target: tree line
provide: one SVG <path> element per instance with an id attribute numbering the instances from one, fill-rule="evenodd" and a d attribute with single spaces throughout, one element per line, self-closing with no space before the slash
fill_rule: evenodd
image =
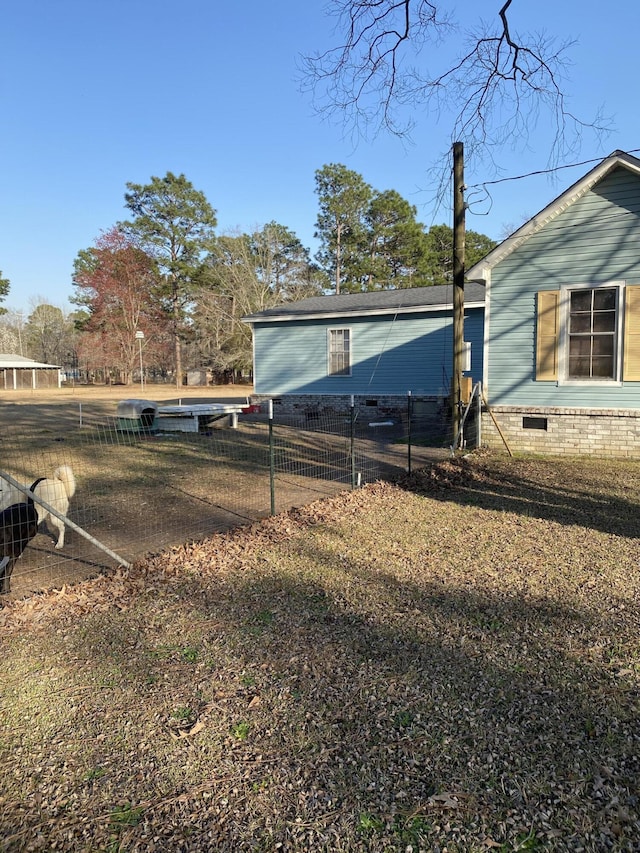
<path id="1" fill-rule="evenodd" d="M 105 229 L 91 247 L 80 250 L 74 262 L 73 277 L 75 311 L 69 314 L 45 303 L 34 306 L 24 325 L 13 312 L 0 319 L 0 340 L 4 352 L 20 352 L 47 363 L 63 364 L 68 371 L 129 384 L 138 365 L 140 346 L 144 348 L 144 368 L 149 378 L 184 382 L 184 367 L 209 369 L 218 382 L 252 370 L 252 333 L 241 317 L 281 304 L 313 296 L 444 284 L 452 280 L 452 229 L 445 224 L 427 228 L 417 220 L 417 209 L 394 190 L 377 191 L 358 173 L 340 164 L 327 164 L 314 173 L 318 207 L 315 235 L 320 246 L 314 257 L 290 228 L 273 221 L 248 233 L 216 234 L 217 215 L 207 198 L 182 175 L 153 176 L 148 184 L 127 183 L 124 199 L 130 218 Z M 469 230 L 466 253 L 470 265 L 496 245 L 486 236 Z M 9 291 L 9 280 L 1 279 L 0 302 Z"/>

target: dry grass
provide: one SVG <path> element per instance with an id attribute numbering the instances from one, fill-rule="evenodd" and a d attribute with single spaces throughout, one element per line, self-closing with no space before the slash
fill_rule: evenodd
<path id="1" fill-rule="evenodd" d="M 142 393 L 139 389 L 101 386 L 72 389 L 6 395 L 0 449 L 3 470 L 24 484 L 51 473 L 61 464 L 72 466 L 78 486 L 70 507 L 70 520 L 117 555 L 114 559 L 77 531 L 68 531 L 63 552 L 53 549 L 54 540 L 43 525 L 13 571 L 11 596 L 17 599 L 53 586 L 75 583 L 111 568 L 116 561 L 132 562 L 147 554 L 261 518 L 271 512 L 269 432 L 266 416 L 241 416 L 237 429 L 229 429 L 225 420 L 206 432 L 141 435 L 120 431 L 116 418 L 118 398 Z M 339 492 L 351 479 L 351 457 L 344 419 L 327 417 L 321 430 L 306 430 L 278 420 L 273 433 L 275 449 L 273 494 L 276 512 Z M 354 449 L 357 475 L 369 483 L 391 469 L 396 473 L 407 461 L 406 447 L 393 445 L 382 436 L 359 436 Z M 238 396 L 215 396 L 216 388 L 184 389 L 190 399 L 242 403 L 251 386 L 229 386 Z M 164 400 L 177 389 L 159 386 L 144 389 L 151 399 Z M 431 457 L 434 451 L 422 448 L 414 450 L 414 461 Z"/>
<path id="2" fill-rule="evenodd" d="M 439 464 L 395 485 L 378 483 L 239 530 L 149 557 L 130 570 L 8 605 L 0 614 L 3 659 L 1 736 L 0 832 L 5 850 L 429 851 L 534 850 L 636 851 L 640 849 L 640 573 L 638 569 L 640 463 L 564 460 L 515 460 L 481 456 Z"/>

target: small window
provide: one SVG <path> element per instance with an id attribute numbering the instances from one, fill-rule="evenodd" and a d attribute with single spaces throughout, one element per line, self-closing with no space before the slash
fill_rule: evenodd
<path id="1" fill-rule="evenodd" d="M 351 338 L 349 329 L 329 329 L 329 347 L 328 372 L 330 376 L 347 376 L 351 375 Z"/>

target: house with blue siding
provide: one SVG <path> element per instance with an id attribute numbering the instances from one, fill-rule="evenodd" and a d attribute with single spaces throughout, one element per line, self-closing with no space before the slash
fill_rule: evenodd
<path id="1" fill-rule="evenodd" d="M 257 400 L 272 398 L 286 411 L 348 410 L 352 396 L 356 405 L 369 405 L 372 414 L 387 415 L 405 406 L 408 393 L 422 399 L 441 401 L 449 395 L 453 360 L 453 291 L 451 285 L 314 297 L 278 306 L 243 318 L 253 329 L 254 395 Z M 482 379 L 484 285 L 471 283 L 465 294 L 465 339 L 470 354 L 467 374 L 477 381 Z"/>
<path id="2" fill-rule="evenodd" d="M 489 410 L 483 418 L 483 443 L 516 451 L 627 456 L 640 456 L 640 160 L 618 150 L 597 165 L 467 272 L 467 278 L 486 285 L 483 387 Z"/>

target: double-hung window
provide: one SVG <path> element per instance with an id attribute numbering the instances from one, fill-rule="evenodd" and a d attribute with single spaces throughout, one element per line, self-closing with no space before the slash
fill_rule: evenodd
<path id="1" fill-rule="evenodd" d="M 618 379 L 616 352 L 617 348 L 618 306 L 619 289 L 615 287 L 598 287 L 594 288 L 569 290 L 566 309 L 568 314 L 567 333 L 568 342 L 567 353 L 566 377 L 571 380 L 606 379 Z"/>
<path id="2" fill-rule="evenodd" d="M 536 379 L 573 383 L 604 383 L 640 380 L 640 286 L 614 282 L 601 285 L 584 285 L 570 286 L 558 291 L 539 291 L 537 298 Z"/>
<path id="3" fill-rule="evenodd" d="M 347 376 L 351 375 L 351 334 L 350 329 L 344 328 L 328 330 L 328 372 L 329 376 Z"/>

